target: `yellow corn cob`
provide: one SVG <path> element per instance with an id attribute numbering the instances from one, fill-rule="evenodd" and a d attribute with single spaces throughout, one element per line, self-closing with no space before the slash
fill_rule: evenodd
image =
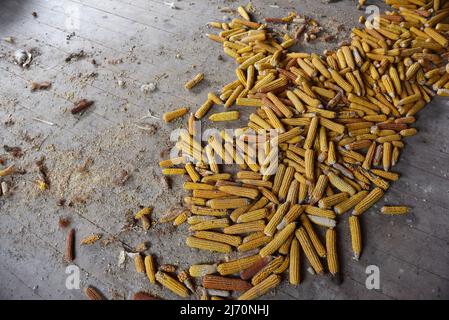
<path id="1" fill-rule="evenodd" d="M 264 237 L 265 235 L 263 231 L 261 231 L 257 232 L 251 233 L 243 238 L 242 243 L 245 243 L 254 240 L 258 238 Z"/>
<path id="2" fill-rule="evenodd" d="M 309 149 L 312 147 L 315 140 L 316 135 L 319 122 L 320 119 L 318 117 L 314 117 L 311 121 L 309 127 L 306 139 L 303 146 L 304 149 Z"/>
<path id="3" fill-rule="evenodd" d="M 334 142 L 333 141 L 329 141 L 329 146 L 327 162 L 331 165 L 335 164 L 337 160 L 337 155 Z"/>
<path id="4" fill-rule="evenodd" d="M 246 198 L 225 198 L 223 199 L 212 199 L 207 201 L 206 205 L 213 209 L 220 210 L 233 209 L 248 205 L 250 204 L 250 200 Z"/>
<path id="5" fill-rule="evenodd" d="M 291 243 L 294 238 L 294 234 L 292 234 L 284 243 L 278 250 L 278 253 L 284 255 L 288 255 L 290 250 Z"/>
<path id="6" fill-rule="evenodd" d="M 252 277 L 251 282 L 254 286 L 260 283 L 273 273 L 276 269 L 277 270 L 284 260 L 284 256 L 278 256 L 272 260 L 261 270 L 255 275 Z"/>
<path id="7" fill-rule="evenodd" d="M 260 250 L 259 254 L 261 257 L 265 257 L 272 254 L 273 253 L 280 248 L 289 237 L 294 232 L 296 227 L 296 223 L 292 222 L 293 223 L 288 224 L 285 228 L 280 231 L 277 232 L 274 237 L 273 240 L 268 243 L 265 247 Z"/>
<path id="8" fill-rule="evenodd" d="M 276 212 L 265 227 L 264 232 L 267 236 L 273 236 L 275 232 L 277 227 L 281 222 L 284 216 L 287 212 L 289 210 L 290 204 L 291 203 L 287 202 L 279 206 Z"/>
<path id="9" fill-rule="evenodd" d="M 265 197 L 271 202 L 276 203 L 274 204 L 279 204 L 279 201 L 277 197 L 269 190 L 263 187 L 260 187 L 259 190 L 262 194 Z"/>
<path id="10" fill-rule="evenodd" d="M 251 211 L 250 211 L 241 215 L 237 218 L 237 222 L 240 223 L 250 222 L 263 219 L 267 217 L 268 211 L 266 208 L 261 208 L 263 209 L 259 209 Z"/>
<path id="11" fill-rule="evenodd" d="M 194 236 L 197 238 L 202 239 L 214 241 L 231 245 L 236 247 L 240 245 L 242 241 L 242 239 L 238 236 L 227 235 L 222 233 L 206 231 L 197 231 L 199 232 L 195 232 Z"/>
<path id="12" fill-rule="evenodd" d="M 228 111 L 230 112 L 225 112 L 213 114 L 214 115 L 209 116 L 209 120 L 215 122 L 234 121 L 239 119 L 240 117 L 240 113 L 237 111 Z"/>
<path id="13" fill-rule="evenodd" d="M 253 199 L 257 198 L 259 194 L 259 190 L 251 188 L 240 187 L 234 186 L 222 186 L 218 188 L 221 191 L 231 195 L 242 197 Z"/>
<path id="14" fill-rule="evenodd" d="M 391 181 L 397 181 L 399 178 L 399 174 L 390 171 L 388 172 L 382 170 L 376 169 L 371 169 L 371 172 L 378 176 Z"/>
<path id="15" fill-rule="evenodd" d="M 262 232 L 262 236 L 248 241 L 238 246 L 237 250 L 240 252 L 244 252 L 247 251 L 252 250 L 261 246 L 265 245 L 271 241 L 272 239 L 272 237 L 268 236 L 264 236 Z"/>
<path id="16" fill-rule="evenodd" d="M 338 259 L 337 255 L 336 236 L 336 230 L 334 229 L 327 229 L 326 234 L 326 244 L 327 258 L 328 268 L 330 273 L 335 276 L 339 271 Z"/>
<path id="17" fill-rule="evenodd" d="M 401 215 L 406 214 L 411 210 L 407 207 L 403 206 L 385 206 L 381 208 L 381 212 L 384 214 L 395 215 Z"/>
<path id="18" fill-rule="evenodd" d="M 134 257 L 134 263 L 136 271 L 136 272 L 141 273 L 145 273 L 145 266 L 143 258 L 140 254 L 136 254 Z"/>
<path id="19" fill-rule="evenodd" d="M 162 173 L 165 175 L 181 175 L 186 174 L 186 170 L 182 168 L 166 168 L 162 170 Z"/>
<path id="20" fill-rule="evenodd" d="M 176 157 L 178 158 L 167 159 L 169 160 L 164 160 L 158 163 L 161 168 L 165 168 L 174 166 L 182 164 L 184 164 L 186 160 L 185 157 Z"/>
<path id="21" fill-rule="evenodd" d="M 367 154 L 366 152 L 365 158 L 363 162 L 362 167 L 368 170 L 371 168 L 373 158 L 374 158 L 376 148 L 376 144 L 377 143 L 373 142 L 372 143 L 368 149 Z"/>
<path id="22" fill-rule="evenodd" d="M 195 113 L 195 118 L 198 119 L 202 119 L 212 107 L 214 102 L 210 99 L 209 99 L 205 101 L 201 106 Z M 218 96 L 217 99 L 219 99 Z"/>
<path id="23" fill-rule="evenodd" d="M 338 72 L 333 69 L 329 69 L 329 73 L 330 72 L 333 79 L 337 84 L 339 86 L 345 91 L 350 94 L 353 90 L 353 86 L 344 79 Z"/>
<path id="24" fill-rule="evenodd" d="M 350 216 L 349 219 L 349 223 L 351 236 L 353 253 L 354 253 L 354 258 L 355 260 L 359 260 L 360 254 L 361 256 L 362 246 L 362 240 L 361 235 L 360 224 L 357 216 Z"/>
<path id="25" fill-rule="evenodd" d="M 327 209 L 339 204 L 340 203 L 348 199 L 348 194 L 344 192 L 340 193 L 339 193 L 332 195 L 326 197 L 321 199 L 318 203 L 318 206 L 323 209 Z"/>
<path id="26" fill-rule="evenodd" d="M 295 234 L 300 243 L 303 250 L 310 264 L 316 273 L 319 274 L 323 273 L 323 267 L 315 250 L 306 231 L 303 227 L 299 227 L 296 231 Z"/>
<path id="27" fill-rule="evenodd" d="M 245 70 L 251 65 L 253 65 L 258 61 L 264 58 L 264 54 L 262 53 L 257 53 L 257 54 L 251 57 L 246 60 L 241 64 L 240 64 L 239 68 Z"/>
<path id="28" fill-rule="evenodd" d="M 185 88 L 189 90 L 196 86 L 198 84 L 204 79 L 204 74 L 202 73 L 198 73 L 200 74 L 194 75 L 196 76 L 185 84 Z"/>
<path id="29" fill-rule="evenodd" d="M 308 95 L 304 92 L 299 89 L 294 89 L 293 93 L 294 92 L 303 102 L 312 107 L 316 107 L 317 108 L 321 106 L 322 104 L 320 100 L 313 98 Z"/>
<path id="30" fill-rule="evenodd" d="M 291 245 L 290 249 L 289 264 L 289 280 L 290 284 L 295 285 L 299 285 L 300 281 L 300 247 L 299 243 L 297 239 L 293 239 Z"/>
<path id="31" fill-rule="evenodd" d="M 202 183 L 206 183 L 214 181 L 226 180 L 230 180 L 231 178 L 231 174 L 227 173 L 218 173 L 220 174 L 215 174 L 203 177 L 201 180 Z"/>
<path id="32" fill-rule="evenodd" d="M 335 213 L 331 210 L 324 209 L 317 207 L 313 207 L 315 206 L 307 205 L 305 211 L 307 214 L 316 216 L 323 217 L 331 219 L 335 219 Z"/>
<path id="33" fill-rule="evenodd" d="M 144 262 L 146 274 L 151 284 L 155 284 L 156 281 L 155 276 L 155 271 L 156 269 L 154 263 L 153 258 L 151 255 L 147 255 L 144 260 Z"/>
<path id="34" fill-rule="evenodd" d="M 217 271 L 223 276 L 237 273 L 248 268 L 254 264 L 254 263 L 260 259 L 260 255 L 254 255 L 252 256 L 246 257 L 231 261 L 222 263 L 217 266 Z"/>
<path id="35" fill-rule="evenodd" d="M 323 62 L 321 60 L 316 54 L 315 56 L 313 56 L 311 61 L 313 65 L 322 75 L 328 79 L 332 78 L 331 77 L 330 73 L 327 69 Z"/>
<path id="36" fill-rule="evenodd" d="M 287 89 L 286 94 L 288 98 L 293 104 L 295 108 L 298 112 L 303 113 L 305 110 L 305 108 L 303 104 L 296 94 L 295 96 L 295 94 L 292 91 L 288 90 Z"/>
<path id="37" fill-rule="evenodd" d="M 163 116 L 163 120 L 167 123 L 168 123 L 174 120 L 183 116 L 188 113 L 189 109 L 190 108 L 182 108 L 169 112 L 165 113 Z"/>
<path id="38" fill-rule="evenodd" d="M 320 175 L 318 178 L 317 182 L 311 196 L 310 203 L 312 205 L 318 202 L 322 197 L 327 187 L 328 181 L 328 177 L 325 175 Z"/>
<path id="39" fill-rule="evenodd" d="M 367 210 L 372 206 L 382 197 L 384 193 L 382 189 L 378 187 L 377 187 L 371 191 L 364 199 L 357 204 L 353 210 L 353 215 L 359 215 L 361 214 Z"/>
<path id="40" fill-rule="evenodd" d="M 305 155 L 305 174 L 307 179 L 311 181 L 315 180 L 314 179 L 314 165 L 315 167 L 314 158 L 315 160 L 314 150 L 310 149 L 307 149 Z"/>
<path id="41" fill-rule="evenodd" d="M 202 265 L 194 265 L 190 266 L 189 271 L 189 275 L 193 277 L 201 277 L 205 276 L 209 274 L 212 274 L 217 272 L 217 265 L 210 265 L 204 264 Z"/>
<path id="42" fill-rule="evenodd" d="M 219 97 L 214 93 L 213 92 L 209 92 L 207 96 L 208 100 L 210 100 L 217 105 L 221 105 L 223 103 Z"/>
<path id="43" fill-rule="evenodd" d="M 301 206 L 301 205 L 296 204 L 292 206 L 291 206 L 290 210 L 286 213 L 280 225 L 278 225 L 278 229 L 282 229 L 283 228 L 287 225 L 297 220 L 298 217 L 304 212 L 305 208 L 305 206 Z"/>
<path id="44" fill-rule="evenodd" d="M 346 212 L 357 205 L 358 204 L 368 195 L 368 191 L 362 191 L 355 194 L 348 199 L 338 204 L 334 207 L 334 211 L 338 214 L 342 214 Z"/>
<path id="45" fill-rule="evenodd" d="M 211 216 L 222 217 L 227 215 L 227 211 L 221 208 L 217 208 L 203 207 L 195 205 L 192 205 L 190 209 L 190 210 L 193 214 Z M 223 200 L 221 199 L 211 199 L 214 200 Z M 225 198 L 225 200 L 231 200 L 233 199 L 229 199 Z M 208 202 L 205 203 L 208 204 Z"/>
<path id="46" fill-rule="evenodd" d="M 158 271 L 155 276 L 156 280 L 162 285 L 174 293 L 184 298 L 188 297 L 189 296 L 189 292 L 187 288 L 181 283 L 167 274 L 161 271 Z"/>
<path id="47" fill-rule="evenodd" d="M 253 65 L 250 65 L 247 70 L 247 79 L 246 88 L 249 90 L 251 90 L 254 85 L 255 79 L 255 69 Z"/>
<path id="48" fill-rule="evenodd" d="M 187 210 L 185 210 L 178 215 L 173 222 L 174 227 L 175 226 L 179 226 L 187 221 L 189 215 Z"/>
<path id="49" fill-rule="evenodd" d="M 194 237 L 187 237 L 186 242 L 187 246 L 198 249 L 203 250 L 213 251 L 217 252 L 228 253 L 232 251 L 232 247 L 231 246 L 227 244 L 209 240 L 202 239 Z"/>
<path id="50" fill-rule="evenodd" d="M 329 180 L 330 184 L 334 186 L 334 187 L 342 192 L 345 192 L 352 196 L 353 195 L 356 193 L 356 190 L 349 184 L 344 180 L 332 172 L 329 172 L 328 175 Z"/>
<path id="51" fill-rule="evenodd" d="M 387 142 L 383 143 L 383 167 L 384 171 L 389 171 L 389 170 L 391 166 L 392 149 L 392 145 L 390 142 Z"/>
<path id="52" fill-rule="evenodd" d="M 280 187 L 279 190 L 278 197 L 280 200 L 284 200 L 287 195 L 291 182 L 292 181 L 294 177 L 295 170 L 294 168 L 289 166 L 289 167 L 286 168 L 285 173 L 283 176 L 282 182 Z"/>
<path id="53" fill-rule="evenodd" d="M 289 256 L 286 256 L 283 262 L 273 273 L 276 274 L 281 274 L 285 272 L 289 267 L 290 263 L 289 262 Z"/>
<path id="54" fill-rule="evenodd" d="M 185 182 L 183 186 L 184 189 L 187 190 L 213 190 L 215 187 L 212 185 L 201 183 Z"/>
<path id="55" fill-rule="evenodd" d="M 424 32 L 430 37 L 442 46 L 442 47 L 447 48 L 449 45 L 449 40 L 434 29 L 428 27 L 424 29 Z"/>
<path id="56" fill-rule="evenodd" d="M 193 197 L 198 198 L 211 199 L 220 198 L 228 196 L 228 194 L 217 190 L 205 189 L 192 189 L 193 191 Z"/>
<path id="57" fill-rule="evenodd" d="M 189 228 L 189 231 L 202 231 L 206 230 L 223 228 L 229 226 L 229 221 L 226 217 L 222 219 L 218 219 L 206 220 L 202 222 L 197 223 L 193 225 Z"/>
<path id="58" fill-rule="evenodd" d="M 224 230 L 223 230 L 225 234 L 229 234 L 233 235 L 238 234 L 242 234 L 265 230 L 264 229 L 265 227 L 265 222 L 262 220 L 259 220 L 255 221 L 251 221 L 253 222 L 235 224 L 231 226 L 225 227 Z"/>
<path id="59" fill-rule="evenodd" d="M 321 117 L 320 120 L 320 125 L 324 127 L 331 131 L 333 131 L 342 134 L 345 132 L 345 126 L 337 123 L 325 118 Z"/>
<path id="60" fill-rule="evenodd" d="M 201 179 L 200 175 L 196 172 L 195 167 L 190 163 L 189 163 L 185 165 L 185 169 L 188 174 L 193 182 L 197 182 Z"/>
<path id="61" fill-rule="evenodd" d="M 276 287 L 280 284 L 281 278 L 279 275 L 273 274 L 267 278 L 257 285 L 247 291 L 240 296 L 239 296 L 238 300 L 253 300 L 258 298 Z"/>
<path id="62" fill-rule="evenodd" d="M 415 62 L 407 69 L 406 74 L 406 79 L 407 81 L 412 79 L 416 74 L 421 67 L 422 66 L 418 63 L 420 62 Z"/>
<path id="63" fill-rule="evenodd" d="M 326 250 L 318 236 L 315 231 L 309 219 L 306 215 L 302 215 L 301 214 L 300 219 L 302 223 L 302 226 L 306 231 L 317 253 L 320 257 L 325 257 L 326 255 Z"/>
<path id="64" fill-rule="evenodd" d="M 297 202 L 298 198 L 299 187 L 299 183 L 295 178 L 291 183 L 287 194 L 286 201 L 286 202 L 295 203 Z"/>

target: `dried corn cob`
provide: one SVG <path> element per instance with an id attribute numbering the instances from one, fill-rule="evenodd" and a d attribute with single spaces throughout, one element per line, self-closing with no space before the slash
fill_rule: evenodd
<path id="1" fill-rule="evenodd" d="M 174 293 L 184 298 L 185 298 L 189 296 L 189 292 L 187 288 L 181 283 L 177 280 L 173 278 L 165 273 L 160 271 L 158 271 L 155 276 L 156 280 L 162 285 Z"/>
<path id="2" fill-rule="evenodd" d="M 327 258 L 328 268 L 330 273 L 335 276 L 339 271 L 338 259 L 337 256 L 336 235 L 336 230 L 334 229 L 327 229 L 326 234 L 326 244 Z"/>
<path id="3" fill-rule="evenodd" d="M 203 277 L 202 282 L 204 288 L 209 289 L 221 290 L 230 291 L 235 291 L 240 292 L 249 290 L 252 286 L 250 283 L 244 280 L 225 277 L 213 275 L 207 275 Z"/>
<path id="4" fill-rule="evenodd" d="M 156 279 L 155 276 L 155 269 L 156 269 L 154 264 L 153 257 L 150 255 L 146 255 L 148 256 L 145 256 L 144 262 L 146 274 L 151 284 L 155 284 Z"/>
<path id="5" fill-rule="evenodd" d="M 359 220 L 357 216 L 350 216 L 349 219 L 349 223 L 351 236 L 353 253 L 354 253 L 354 258 L 355 260 L 359 260 L 360 254 L 361 256 L 362 246 L 362 242 L 360 226 Z"/>
<path id="6" fill-rule="evenodd" d="M 391 215 L 398 215 L 407 214 L 410 210 L 408 207 L 404 206 L 385 206 L 381 208 L 381 212 L 384 214 Z"/>
<path id="7" fill-rule="evenodd" d="M 316 273 L 319 274 L 323 273 L 323 268 L 318 256 L 314 248 L 306 231 L 303 227 L 299 227 L 296 231 L 295 234 L 300 243 L 303 250 L 309 262 L 313 268 Z"/>
<path id="8" fill-rule="evenodd" d="M 196 86 L 198 84 L 204 79 L 204 74 L 202 73 L 198 73 L 200 74 L 195 75 L 195 77 L 193 78 L 185 84 L 185 88 L 189 90 Z"/>
<path id="9" fill-rule="evenodd" d="M 355 215 L 360 215 L 372 206 L 383 196 L 384 192 L 379 188 L 375 188 L 363 199 L 357 204 L 353 210 L 352 214 Z"/>
<path id="10" fill-rule="evenodd" d="M 299 285 L 300 281 L 300 247 L 299 243 L 297 239 L 293 239 L 291 245 L 290 249 L 289 264 L 289 280 L 292 285 Z"/>
<path id="11" fill-rule="evenodd" d="M 183 116 L 188 113 L 189 109 L 187 108 L 182 108 L 169 112 L 165 113 L 163 116 L 163 120 L 167 123 L 168 123 L 174 120 Z"/>
<path id="12" fill-rule="evenodd" d="M 252 300 L 256 299 L 271 290 L 278 286 L 280 283 L 281 279 L 279 275 L 272 274 L 267 278 L 257 285 L 247 291 L 240 296 L 239 296 L 238 300 Z"/>

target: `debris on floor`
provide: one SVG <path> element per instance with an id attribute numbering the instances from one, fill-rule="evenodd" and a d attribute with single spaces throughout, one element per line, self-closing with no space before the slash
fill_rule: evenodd
<path id="1" fill-rule="evenodd" d="M 141 92 L 143 92 L 145 94 L 153 92 L 157 89 L 157 84 L 153 82 L 147 84 L 143 84 L 140 88 Z"/>
<path id="2" fill-rule="evenodd" d="M 129 180 L 130 176 L 129 172 L 126 170 L 124 169 L 123 168 L 113 180 L 113 183 L 118 186 L 124 186 L 127 181 Z"/>
<path id="3" fill-rule="evenodd" d="M 95 102 L 90 100 L 84 99 L 82 99 L 75 103 L 73 108 L 69 111 L 74 115 L 75 115 L 84 111 L 91 107 L 94 103 Z"/>
<path id="4" fill-rule="evenodd" d="M 19 49 L 15 51 L 14 55 L 14 59 L 15 63 L 19 65 L 24 68 L 27 68 L 30 64 L 32 60 L 32 54 L 30 51 L 22 49 Z"/>
<path id="5" fill-rule="evenodd" d="M 9 36 L 10 37 L 7 37 L 3 38 L 4 41 L 12 44 L 13 42 L 14 44 L 14 38 Z"/>
<path id="6" fill-rule="evenodd" d="M 5 151 L 6 152 L 10 154 L 15 158 L 21 158 L 23 156 L 23 152 L 21 148 L 19 147 L 13 147 L 6 145 L 3 146 L 3 147 Z"/>
<path id="7" fill-rule="evenodd" d="M 69 62 L 76 61 L 80 60 L 86 57 L 87 56 L 84 50 L 80 50 L 80 51 L 72 53 L 71 53 L 65 58 L 65 62 Z"/>
<path id="8" fill-rule="evenodd" d="M 102 293 L 96 288 L 91 286 L 89 286 L 85 288 L 84 291 L 89 300 L 106 300 L 106 299 Z"/>
<path id="9" fill-rule="evenodd" d="M 52 84 L 50 83 L 52 82 L 45 81 L 43 82 L 39 82 L 41 83 L 35 82 L 31 82 L 30 86 L 30 90 L 33 91 L 42 90 L 46 90 L 50 88 Z"/>

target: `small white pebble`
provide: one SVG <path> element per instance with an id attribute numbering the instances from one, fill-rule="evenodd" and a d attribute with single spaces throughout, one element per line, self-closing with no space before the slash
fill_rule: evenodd
<path id="1" fill-rule="evenodd" d="M 140 90 L 144 93 L 154 92 L 155 91 L 157 87 L 156 83 L 148 83 L 150 84 L 145 84 L 141 86 Z"/>

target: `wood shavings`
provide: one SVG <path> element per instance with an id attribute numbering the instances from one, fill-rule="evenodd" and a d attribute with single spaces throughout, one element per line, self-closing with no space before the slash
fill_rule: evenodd
<path id="1" fill-rule="evenodd" d="M 49 89 L 51 86 L 52 85 L 51 82 L 45 81 L 40 83 L 36 82 L 31 82 L 30 86 L 30 90 L 32 91 L 43 90 Z"/>
<path id="2" fill-rule="evenodd" d="M 32 120 L 33 120 L 43 123 L 47 124 L 51 126 L 54 126 L 55 124 L 51 122 L 41 119 L 33 117 Z"/>

